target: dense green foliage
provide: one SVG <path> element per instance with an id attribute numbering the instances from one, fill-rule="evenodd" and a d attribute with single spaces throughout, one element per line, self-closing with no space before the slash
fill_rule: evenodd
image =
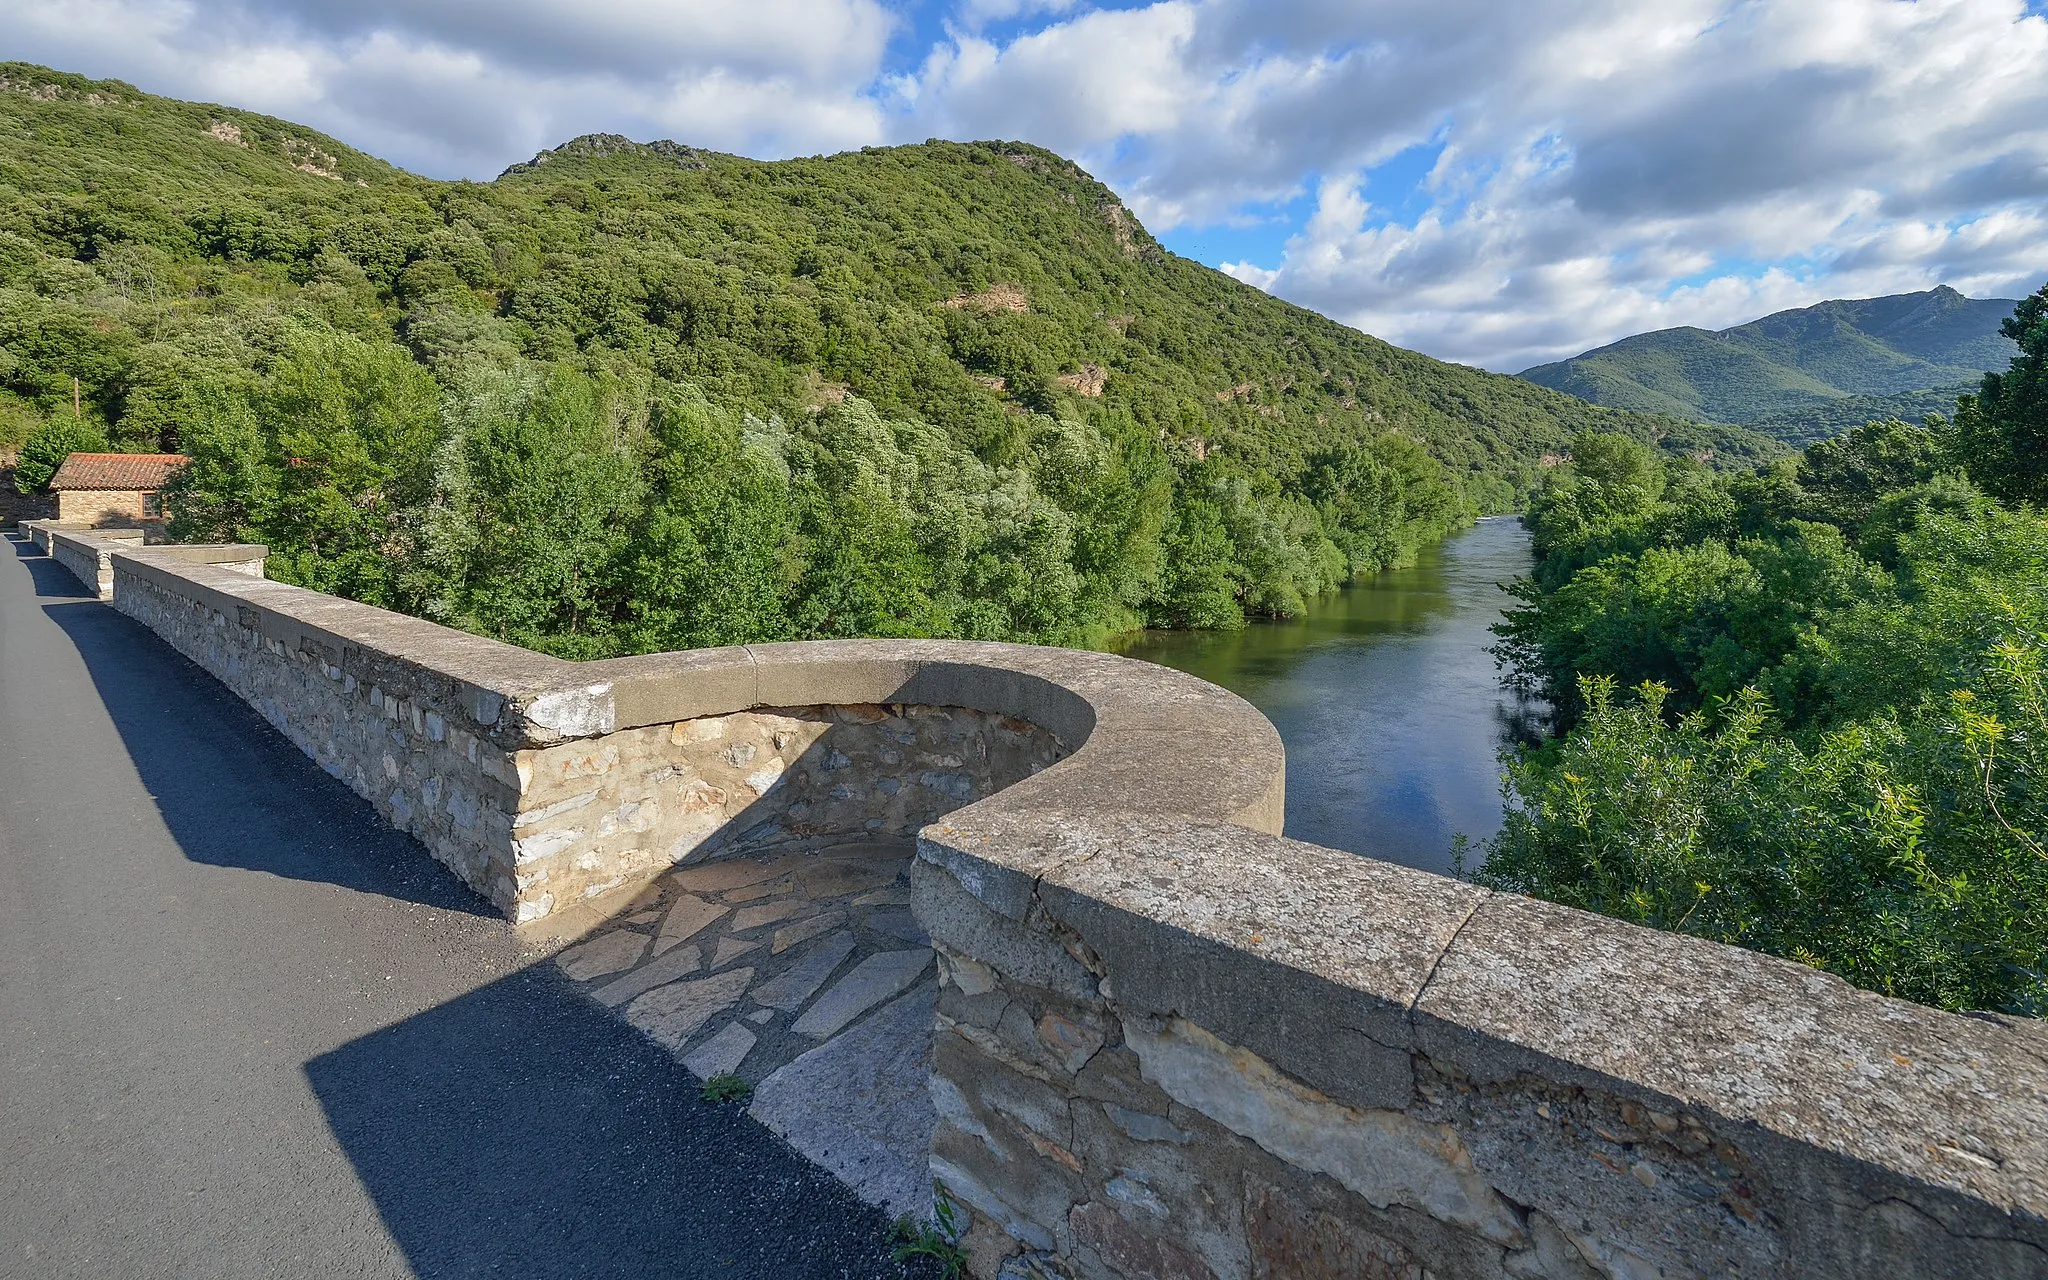
<path id="1" fill-rule="evenodd" d="M 1586 436 L 1546 479 L 1529 512 L 1540 562 L 1499 634 L 1511 671 L 1555 700 L 1566 736 L 1519 755 L 1509 769 L 1515 803 L 1480 872 L 1487 882 L 1639 921 L 1798 958 L 1877 990 L 1945 1006 L 2048 1014 L 2048 520 L 2041 508 L 2048 402 L 2038 393 L 2048 289 L 2020 304 L 2010 332 L 2024 352 L 1964 407 L 1969 427 L 1876 421 L 1749 476 L 1714 475 L 1616 436 Z"/>
<path id="2" fill-rule="evenodd" d="M 1930 416 L 1954 417 L 1959 399 L 1977 389 L 1976 381 L 1955 386 L 1900 392 L 1889 395 L 1853 395 L 1812 403 L 1800 408 L 1783 410 L 1747 420 L 1744 425 L 1760 434 L 1798 448 L 1837 436 L 1870 421 L 1896 419 L 1914 424 L 1924 423 Z"/>
<path id="3" fill-rule="evenodd" d="M 1896 416 L 1918 421 L 1928 412 L 1949 413 L 1953 399 L 1930 389 L 1974 386 L 1983 372 L 2001 366 L 2013 353 L 1999 323 L 2014 305 L 2011 300 L 1971 300 L 1945 286 L 1927 292 L 1859 300 L 1834 300 L 1779 313 L 1716 333 L 1686 326 L 1636 335 L 1573 358 L 1525 370 L 1521 377 L 1609 406 L 1713 422 L 1742 423 L 1780 440 L 1802 445 L 1868 420 Z M 1897 403 L 1857 403 L 1867 397 L 1896 397 Z"/>
<path id="4" fill-rule="evenodd" d="M 2004 498 L 2048 504 L 2048 286 L 2021 301 L 2001 331 L 2021 349 L 2006 372 L 1986 375 L 1978 395 L 1959 402 L 1956 424 L 1958 453 L 1967 460 L 1971 473 L 1987 491 Z"/>
<path id="5" fill-rule="evenodd" d="M 105 439 L 96 428 L 80 421 L 59 417 L 38 424 L 26 433 L 15 462 L 14 481 L 18 490 L 25 493 L 43 493 L 68 454 L 79 451 L 92 452 L 103 451 L 108 447 Z"/>
<path id="6" fill-rule="evenodd" d="M 584 655 L 767 638 L 890 633 L 1078 642 L 1140 623 L 1233 627 L 1249 616 L 1285 614 L 1352 574 L 1395 562 L 1475 514 L 1517 506 L 1546 455 L 1594 427 L 1726 460 L 1760 456 L 1769 444 L 1740 432 L 1644 419 L 1392 347 L 1165 252 L 1102 185 L 1053 154 L 1014 143 L 940 143 L 773 163 L 602 136 L 576 140 L 486 184 L 428 182 L 276 120 L 10 63 L 0 74 L 0 424 L 67 414 L 76 376 L 88 420 L 122 449 L 178 448 L 196 457 L 172 503 L 177 536 L 267 541 L 278 576 L 563 653 Z"/>

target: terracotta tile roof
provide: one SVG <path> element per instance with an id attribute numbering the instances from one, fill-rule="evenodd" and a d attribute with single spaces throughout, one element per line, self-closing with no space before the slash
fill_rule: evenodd
<path id="1" fill-rule="evenodd" d="M 164 488 L 171 477 L 190 460 L 184 455 L 162 455 L 74 452 L 68 456 L 51 479 L 49 487 L 53 490 L 130 491 L 158 491 Z"/>

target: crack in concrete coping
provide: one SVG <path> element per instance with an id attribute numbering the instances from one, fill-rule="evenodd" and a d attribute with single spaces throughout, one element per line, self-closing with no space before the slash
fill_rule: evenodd
<path id="1" fill-rule="evenodd" d="M 1404 1018 L 1412 1028 L 1415 1015 L 1441 968 L 1459 938 L 1479 911 L 1497 895 L 1491 890 L 1483 890 L 1482 894 L 1462 917 L 1432 961 L 1429 971 L 1419 985 L 1404 1011 Z"/>
<path id="2" fill-rule="evenodd" d="M 749 692 L 749 710 L 757 708 L 761 705 L 760 692 L 761 683 L 760 678 L 761 661 L 752 644 L 745 644 L 740 647 L 746 658 L 751 680 L 751 686 Z"/>

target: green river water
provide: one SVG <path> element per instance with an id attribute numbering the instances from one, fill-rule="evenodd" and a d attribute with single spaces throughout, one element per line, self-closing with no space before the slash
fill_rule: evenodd
<path id="1" fill-rule="evenodd" d="M 1490 626 L 1512 602 L 1500 586 L 1530 570 L 1529 536 L 1516 518 L 1489 518 L 1424 552 L 1413 567 L 1384 572 L 1312 603 L 1307 616 L 1291 622 L 1258 624 L 1237 632 L 1144 632 L 1119 651 L 1185 671 L 1229 688 L 1257 706 L 1278 728 L 1287 750 L 1286 833 L 1299 839 L 1438 872 L 1450 869 L 1454 837 L 1462 833 L 1476 845 L 1498 830 L 1502 815 L 1498 751 L 1544 710 L 1502 688 L 1490 653 Z"/>

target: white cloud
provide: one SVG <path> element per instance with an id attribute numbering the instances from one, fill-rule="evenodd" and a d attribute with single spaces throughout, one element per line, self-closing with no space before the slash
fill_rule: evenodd
<path id="1" fill-rule="evenodd" d="M 135 0 L 0 0 L 7 55 L 136 82 L 151 91 L 220 101 L 293 118 L 402 165 L 437 176 L 491 177 L 504 166 L 583 132 L 614 131 L 641 137 L 673 135 L 698 145 L 770 156 L 838 149 L 877 140 L 884 131 L 883 111 L 870 92 L 897 21 L 879 0 L 621 0 L 599 5 L 563 0 Z"/>
<path id="2" fill-rule="evenodd" d="M 1091 11 L 999 46 L 975 34 L 957 34 L 933 50 L 916 76 L 919 113 L 910 132 L 931 131 L 945 136 L 1022 138 L 1067 153 L 1083 152 L 1131 136 L 1143 137 L 1174 129 L 1212 90 L 1190 67 L 1184 48 L 1196 28 L 1196 8 L 1182 0 L 1168 0 L 1141 11 Z"/>
<path id="3" fill-rule="evenodd" d="M 1830 0 L 1643 7 L 1656 17 L 1581 20 L 1576 5 L 1547 14 L 1549 33 L 1487 68 L 1493 88 L 1406 81 L 1415 103 L 1433 103 L 1462 184 L 1420 217 L 1384 225 L 1359 202 L 1360 163 L 1338 154 L 1302 166 L 1327 173 L 1314 215 L 1275 264 L 1233 264 L 1232 274 L 1394 340 L 1444 356 L 1511 370 L 1648 328 L 1685 323 L 1715 328 L 1814 300 L 1951 285 L 1972 293 L 2011 296 L 2038 286 L 2048 266 L 2048 23 L 1992 0 Z"/>
<path id="4" fill-rule="evenodd" d="M 1272 205 L 1312 194 L 1313 210 L 1283 247 L 1226 268 L 1241 278 L 1398 342 L 1442 356 L 1510 370 L 1660 324 L 1734 324 L 1776 307 L 1949 283 L 1970 293 L 2015 295 L 2048 275 L 2048 26 L 2016 0 L 1400 0 L 1174 0 L 1107 10 L 1083 0 L 954 0 L 936 34 L 919 35 L 908 0 L 127 0 L 0 0 L 8 54 L 297 118 L 424 173 L 481 177 L 578 133 L 607 130 L 772 156 L 931 136 L 1023 138 L 1072 155 L 1112 184 L 1152 226 L 1257 225 Z M 1426 177 L 1391 179 L 1374 168 L 1418 145 L 1435 159 Z"/>

